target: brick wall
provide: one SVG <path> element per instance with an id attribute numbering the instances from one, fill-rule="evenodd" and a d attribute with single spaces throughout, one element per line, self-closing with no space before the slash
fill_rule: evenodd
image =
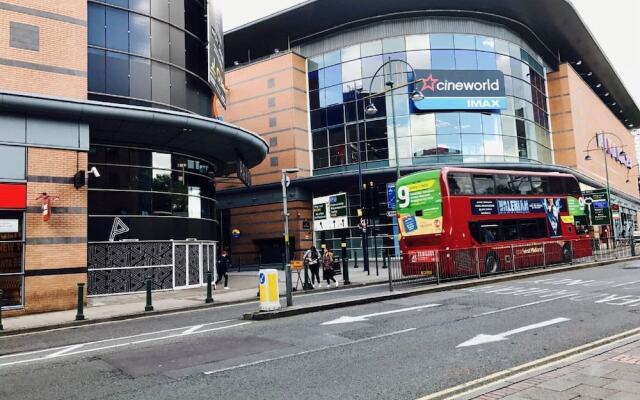
<path id="1" fill-rule="evenodd" d="M 25 92 L 53 96 L 87 99 L 87 0 L 58 0 L 54 1 L 32 0 L 2 0 L 8 5 L 0 10 L 0 90 Z M 10 33 L 11 23 L 19 23 L 38 28 L 38 49 L 27 49 L 11 46 Z"/>

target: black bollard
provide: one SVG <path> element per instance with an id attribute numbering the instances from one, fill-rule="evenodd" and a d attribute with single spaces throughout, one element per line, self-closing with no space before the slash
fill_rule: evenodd
<path id="1" fill-rule="evenodd" d="M 353 253 L 354 259 L 354 268 L 358 268 L 359 267 L 358 264 L 358 258 L 357 253 L 354 249 Z"/>
<path id="2" fill-rule="evenodd" d="M 387 262 L 388 252 L 389 251 L 385 250 L 383 252 L 382 258 L 383 256 L 383 262 L 382 269 L 386 269 L 387 267 Z"/>
<path id="3" fill-rule="evenodd" d="M 213 303 L 212 290 L 212 284 L 213 272 L 211 271 L 207 271 L 207 296 L 205 302 L 206 304 L 210 304 Z"/>
<path id="4" fill-rule="evenodd" d="M 303 290 L 312 290 L 313 288 L 309 280 L 309 268 L 307 260 L 303 260 L 304 270 L 304 277 Z"/>
<path id="5" fill-rule="evenodd" d="M 631 252 L 631 256 L 636 256 L 635 240 L 636 239 L 632 236 L 630 240 Z"/>
<path id="6" fill-rule="evenodd" d="M 146 312 L 155 310 L 152 304 L 152 284 L 151 277 L 146 277 L 146 303 L 145 310 Z"/>
<path id="7" fill-rule="evenodd" d="M 77 286 L 78 286 L 77 295 L 77 313 L 75 319 L 76 321 L 80 321 L 85 320 L 85 317 L 83 313 L 84 303 L 84 288 L 85 284 L 83 283 L 78 283 Z"/>
<path id="8" fill-rule="evenodd" d="M 2 317 L 2 298 L 3 292 L 0 288 L 0 331 L 3 330 Z"/>
<path id="9" fill-rule="evenodd" d="M 350 285 L 351 283 L 349 279 L 348 263 L 347 252 L 347 244 L 344 238 L 341 244 L 342 249 L 341 254 L 342 261 L 343 277 L 343 284 L 346 285 Z"/>

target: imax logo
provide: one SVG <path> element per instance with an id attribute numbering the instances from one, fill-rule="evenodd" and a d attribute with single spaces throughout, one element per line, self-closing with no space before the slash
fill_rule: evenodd
<path id="1" fill-rule="evenodd" d="M 501 109 L 502 107 L 500 100 L 496 99 L 488 100 L 490 99 L 468 99 L 467 102 L 467 107 L 470 108 L 493 109 Z"/>

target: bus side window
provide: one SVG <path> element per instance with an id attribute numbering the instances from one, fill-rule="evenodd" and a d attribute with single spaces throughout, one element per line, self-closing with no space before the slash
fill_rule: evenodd
<path id="1" fill-rule="evenodd" d="M 530 194 L 531 188 L 531 184 L 528 176 L 512 176 L 512 184 L 514 193 L 523 195 Z"/>
<path id="2" fill-rule="evenodd" d="M 473 187 L 470 174 L 458 173 L 448 173 L 447 179 L 449 190 L 449 195 L 468 195 L 473 194 Z"/>
<path id="3" fill-rule="evenodd" d="M 519 233 L 520 239 L 532 239 L 543 238 L 548 237 L 547 227 L 545 219 L 534 219 L 532 220 L 523 220 L 519 222 Z"/>
<path id="4" fill-rule="evenodd" d="M 473 175 L 473 182 L 475 190 L 475 194 L 479 195 L 488 194 L 495 194 L 495 183 L 492 175 Z"/>
<path id="5" fill-rule="evenodd" d="M 549 183 L 547 177 L 532 176 L 531 179 L 531 194 L 537 195 L 544 194 L 550 194 Z"/>
<path id="6" fill-rule="evenodd" d="M 502 221 L 503 235 L 505 241 L 518 240 L 518 234 L 517 221 L 513 220 L 504 220 L 506 221 Z"/>
<path id="7" fill-rule="evenodd" d="M 511 178 L 509 175 L 498 174 L 494 176 L 496 187 L 496 194 L 520 194 L 513 191 L 512 187 Z"/>

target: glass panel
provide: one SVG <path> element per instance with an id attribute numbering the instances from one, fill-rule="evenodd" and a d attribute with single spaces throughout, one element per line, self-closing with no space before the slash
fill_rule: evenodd
<path id="1" fill-rule="evenodd" d="M 453 34 L 431 34 L 430 37 L 431 49 L 453 49 L 454 45 Z"/>
<path id="2" fill-rule="evenodd" d="M 18 275 L 16 276 L 0 276 L 0 288 L 3 292 L 2 306 L 7 307 L 18 306 L 22 305 L 23 279 L 24 279 L 22 275 Z"/>
<path id="3" fill-rule="evenodd" d="M 495 41 L 493 38 L 482 36 L 476 36 L 475 40 L 476 44 L 476 49 L 478 50 L 490 52 L 495 52 Z"/>
<path id="4" fill-rule="evenodd" d="M 334 146 L 342 144 L 346 143 L 345 142 L 345 131 L 344 126 L 339 126 L 341 127 L 331 128 L 329 130 L 329 146 Z"/>
<path id="5" fill-rule="evenodd" d="M 151 43 L 152 57 L 160 60 L 170 62 L 170 57 L 169 40 L 166 39 L 169 37 L 169 25 L 152 19 L 151 22 Z M 156 4 L 155 0 L 152 4 Z"/>
<path id="6" fill-rule="evenodd" d="M 88 41 L 90 45 L 105 47 L 106 40 L 105 25 L 105 6 L 89 3 L 88 12 Z"/>
<path id="7" fill-rule="evenodd" d="M 457 49 L 471 50 L 475 50 L 476 46 L 475 42 L 475 38 L 473 35 L 459 34 L 454 34 L 454 47 Z"/>
<path id="8" fill-rule="evenodd" d="M 170 38 L 171 42 L 170 47 L 170 55 L 171 63 L 185 68 L 185 33 L 182 31 L 171 26 L 170 31 Z"/>
<path id="9" fill-rule="evenodd" d="M 361 75 L 362 69 L 361 60 L 355 60 L 348 62 L 342 64 L 342 82 L 346 82 L 358 80 L 363 76 Z"/>
<path id="10" fill-rule="evenodd" d="M 25 179 L 25 147 L 9 146 L 0 145 L 0 179 L 21 180 Z"/>
<path id="11" fill-rule="evenodd" d="M 308 68 L 310 72 L 312 71 L 316 71 L 319 69 L 324 68 L 324 64 L 323 57 L 322 55 L 314 57 L 308 59 Z"/>
<path id="12" fill-rule="evenodd" d="M 502 120 L 502 135 L 516 136 L 516 130 L 515 119 L 512 117 L 503 115 L 501 118 Z"/>
<path id="13" fill-rule="evenodd" d="M 174 67 L 171 67 L 170 74 L 171 83 L 170 94 L 170 100 L 172 105 L 182 108 L 186 108 L 186 76 L 184 71 Z"/>
<path id="14" fill-rule="evenodd" d="M 453 50 L 432 50 L 431 53 L 432 59 L 431 64 L 433 69 L 440 69 L 451 70 L 455 69 L 455 58 Z"/>
<path id="15" fill-rule="evenodd" d="M 333 66 L 340 63 L 341 61 L 341 54 L 339 50 L 338 50 L 324 54 L 324 63 L 325 67 Z"/>
<path id="16" fill-rule="evenodd" d="M 497 134 L 495 135 L 501 134 L 501 120 L 499 114 L 484 114 L 483 112 L 482 116 L 483 132 L 486 134 Z"/>
<path id="17" fill-rule="evenodd" d="M 390 53 L 401 52 L 405 51 L 405 45 L 404 36 L 398 36 L 400 37 L 387 38 L 383 39 L 382 46 L 383 44 L 383 53 Z"/>
<path id="18" fill-rule="evenodd" d="M 152 62 L 152 99 L 154 101 L 166 104 L 170 104 L 170 70 L 168 65 L 156 62 Z"/>
<path id="19" fill-rule="evenodd" d="M 430 48 L 429 37 L 427 33 L 422 35 L 412 35 L 406 36 L 405 40 L 406 46 L 406 50 L 421 50 Z"/>
<path id="20" fill-rule="evenodd" d="M 462 133 L 483 133 L 482 126 L 482 119 L 480 113 L 462 112 L 460 115 L 460 127 Z"/>
<path id="21" fill-rule="evenodd" d="M 342 49 L 342 61 L 344 62 L 352 60 L 355 60 L 360 58 L 360 45 L 354 45 Z"/>
<path id="22" fill-rule="evenodd" d="M 128 33 L 129 29 L 128 20 L 128 13 L 122 10 L 111 8 L 107 8 L 106 13 L 106 47 L 123 51 L 129 51 L 128 42 Z"/>
<path id="23" fill-rule="evenodd" d="M 379 55 L 377 56 L 373 56 L 361 59 L 362 73 L 362 77 L 372 77 L 376 72 L 383 64 L 383 57 Z M 363 89 L 368 90 L 368 86 L 366 84 Z M 382 73 L 381 72 L 377 74 L 379 77 Z"/>
<path id="24" fill-rule="evenodd" d="M 431 136 L 412 136 L 412 149 L 414 157 L 422 157 L 437 154 L 436 147 L 436 136 L 435 135 Z"/>
<path id="25" fill-rule="evenodd" d="M 459 113 L 436 113 L 435 116 L 436 131 L 438 135 L 445 134 L 453 134 L 460 133 L 460 124 Z"/>
<path id="26" fill-rule="evenodd" d="M 413 68 L 417 70 L 424 69 L 431 69 L 431 52 L 428 50 L 424 50 L 420 51 L 413 51 L 407 52 L 407 61 Z"/>
<path id="27" fill-rule="evenodd" d="M 322 104 L 322 96 L 321 99 L 321 107 L 325 107 L 336 104 L 341 104 L 343 99 L 342 89 L 342 85 L 339 85 L 323 89 L 325 94 L 325 105 Z M 321 91 L 321 97 L 322 95 L 322 89 Z"/>
<path id="28" fill-rule="evenodd" d="M 368 56 L 372 56 L 382 54 L 382 43 L 379 39 L 375 41 L 367 42 L 361 44 L 361 55 L 363 58 Z"/>
<path id="29" fill-rule="evenodd" d="M 314 169 L 325 168 L 329 167 L 329 155 L 328 150 L 329 149 L 325 148 L 323 149 L 315 150 L 313 151 L 314 161 Z"/>
<path id="30" fill-rule="evenodd" d="M 473 181 L 475 192 L 475 194 L 481 195 L 486 194 L 495 194 L 495 184 L 492 175 L 473 175 Z"/>
<path id="31" fill-rule="evenodd" d="M 151 15 L 162 20 L 169 21 L 169 7 L 168 0 L 153 0 L 151 3 Z"/>
<path id="32" fill-rule="evenodd" d="M 341 146 L 329 147 L 330 166 L 337 166 L 346 164 L 346 147 L 343 145 L 339 145 Z"/>
<path id="33" fill-rule="evenodd" d="M 196 187 L 188 186 L 188 218 L 201 218 L 202 214 L 202 206 L 201 208 L 202 203 L 200 197 L 200 187 Z M 179 197 L 185 197 L 183 196 L 176 196 Z"/>
<path id="34" fill-rule="evenodd" d="M 106 52 L 106 93 L 123 96 L 129 96 L 129 55 L 112 52 Z"/>
<path id="35" fill-rule="evenodd" d="M 485 154 L 489 156 L 501 156 L 504 154 L 502 136 L 498 135 L 484 135 L 485 150 Z"/>
<path id="36" fill-rule="evenodd" d="M 507 55 L 509 54 L 509 46 L 507 41 L 500 39 L 494 39 L 495 49 L 496 53 Z"/>
<path id="37" fill-rule="evenodd" d="M 453 135 L 445 135 L 437 134 L 437 149 L 436 151 L 438 155 L 457 155 L 461 154 L 461 137 L 459 134 Z"/>
<path id="38" fill-rule="evenodd" d="M 150 0 L 129 0 L 130 6 L 129 8 L 132 10 L 148 14 L 150 13 Z"/>
<path id="39" fill-rule="evenodd" d="M 549 194 L 550 192 L 549 184 L 549 180 L 545 177 L 536 176 L 532 176 L 531 178 L 532 194 Z"/>
<path id="40" fill-rule="evenodd" d="M 374 141 L 367 141 L 366 144 L 368 161 L 387 160 L 389 159 L 389 155 L 388 144 L 387 140 L 376 140 Z"/>
<path id="41" fill-rule="evenodd" d="M 514 192 L 511 181 L 511 177 L 508 175 L 498 174 L 494 176 L 496 187 L 496 194 L 519 194 Z"/>
<path id="42" fill-rule="evenodd" d="M 323 129 L 324 130 L 316 131 L 312 132 L 312 144 L 314 149 L 316 149 L 328 147 L 328 136 L 327 131 Z"/>
<path id="43" fill-rule="evenodd" d="M 449 173 L 447 177 L 449 192 L 452 195 L 470 195 L 474 193 L 474 191 L 470 174 L 460 173 Z"/>
<path id="44" fill-rule="evenodd" d="M 462 137 L 462 153 L 464 156 L 471 155 L 484 155 L 484 147 L 483 138 L 482 134 L 463 134 Z M 465 156 L 465 162 L 467 159 Z"/>
<path id="45" fill-rule="evenodd" d="M 398 137 L 406 137 L 411 136 L 411 132 L 409 128 L 409 118 L 407 115 L 402 117 L 396 117 L 395 131 Z M 388 117 L 387 124 L 387 132 L 393 133 L 394 129 L 392 119 Z"/>
<path id="46" fill-rule="evenodd" d="M 519 46 L 513 43 L 509 42 L 509 55 L 512 57 L 519 59 L 521 56 L 521 50 Z"/>
<path id="47" fill-rule="evenodd" d="M 478 51 L 477 56 L 478 70 L 496 70 L 497 68 L 496 54 L 492 53 L 482 52 Z"/>
<path id="48" fill-rule="evenodd" d="M 132 97 L 151 100 L 151 64 L 150 60 L 132 56 L 130 58 L 130 96 Z"/>
<path id="49" fill-rule="evenodd" d="M 105 0 L 105 3 L 110 4 L 121 7 L 126 8 L 130 7 L 129 6 L 129 1 L 127 0 Z"/>
<path id="50" fill-rule="evenodd" d="M 511 70 L 510 57 L 503 55 L 497 55 L 496 57 L 497 69 L 504 73 L 506 75 L 511 75 Z"/>
<path id="51" fill-rule="evenodd" d="M 410 116 L 411 120 L 411 135 L 415 137 L 417 136 L 430 135 L 436 135 L 435 120 L 435 116 L 432 112 L 431 114 L 413 114 Z"/>
<path id="52" fill-rule="evenodd" d="M 531 190 L 531 185 L 528 176 L 512 176 L 512 184 L 514 192 L 520 194 L 524 195 L 528 194 Z"/>
<path id="53" fill-rule="evenodd" d="M 324 86 L 327 87 L 337 85 L 343 83 L 342 76 L 342 70 L 341 65 L 333 65 L 335 66 L 328 67 L 324 69 Z"/>
<path id="54" fill-rule="evenodd" d="M 89 48 L 88 55 L 88 89 L 92 92 L 100 92 L 104 93 L 106 90 L 106 58 L 105 51 L 93 48 Z"/>
<path id="55" fill-rule="evenodd" d="M 181 0 L 175 1 L 177 0 L 170 0 L 169 4 L 170 6 L 170 15 L 169 21 L 175 25 L 179 27 L 185 27 L 185 1 Z"/>
<path id="56" fill-rule="evenodd" d="M 382 119 L 382 120 L 371 121 L 367 121 L 365 125 L 365 129 L 366 131 L 365 135 L 367 140 L 384 139 L 386 140 L 387 136 L 387 127 L 386 120 Z"/>
<path id="57" fill-rule="evenodd" d="M 334 106 L 327 109 L 327 125 L 330 126 L 341 124 L 344 124 L 344 113 L 342 104 L 337 106 Z"/>
<path id="58" fill-rule="evenodd" d="M 130 35 L 129 39 L 130 43 L 129 47 L 132 53 L 139 54 L 148 57 L 151 55 L 150 23 L 150 18 L 133 13 L 129 13 L 129 17 Z"/>
<path id="59" fill-rule="evenodd" d="M 461 70 L 474 70 L 478 69 L 477 61 L 476 56 L 476 52 L 467 50 L 456 50 L 455 53 L 456 69 Z"/>
<path id="60" fill-rule="evenodd" d="M 518 157 L 518 153 L 517 140 L 515 137 L 504 136 L 502 137 L 503 143 L 503 148 L 504 156 L 507 157 L 517 158 Z M 508 161 L 510 160 L 505 160 Z"/>

